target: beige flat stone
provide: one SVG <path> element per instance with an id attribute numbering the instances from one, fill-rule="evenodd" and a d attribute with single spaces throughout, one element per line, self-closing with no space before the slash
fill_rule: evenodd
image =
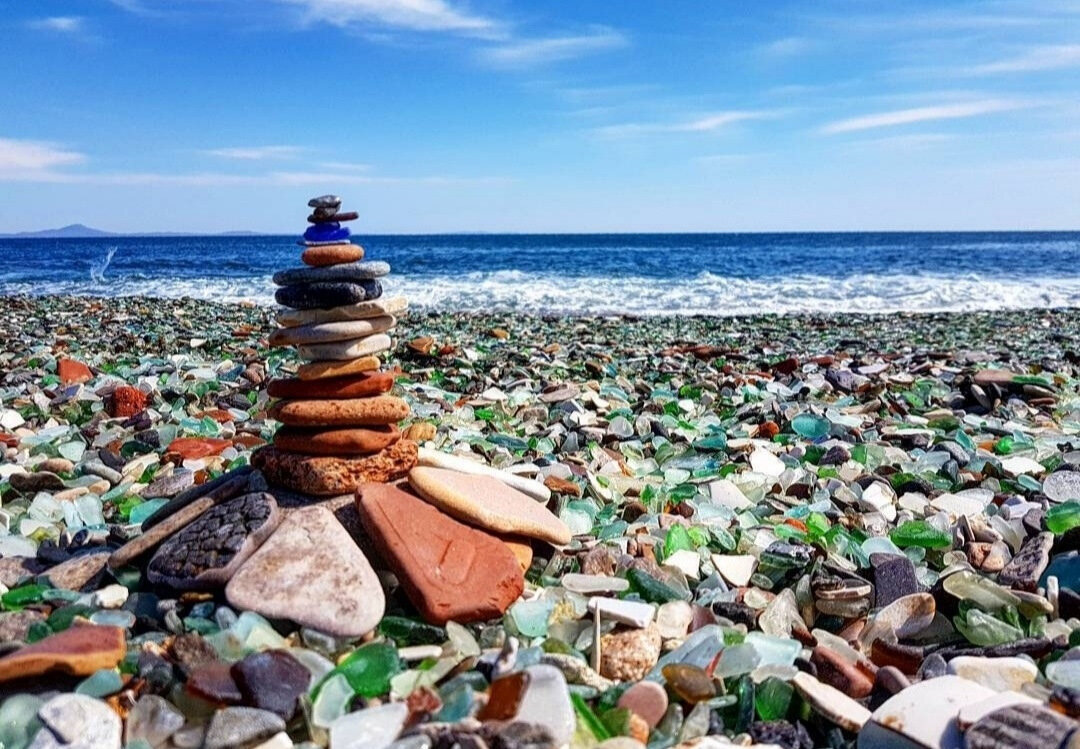
<path id="1" fill-rule="evenodd" d="M 425 499 L 449 514 L 465 522 L 497 532 L 527 536 L 544 540 L 556 545 L 567 545 L 571 539 L 571 532 L 565 524 L 545 507 L 526 495 L 489 476 L 468 475 L 449 470 L 429 467 L 415 467 L 409 473 L 409 483 Z"/>
<path id="2" fill-rule="evenodd" d="M 357 339 L 391 330 L 396 324 L 396 317 L 385 315 L 365 319 L 311 324 L 303 326 L 282 328 L 274 331 L 269 338 L 269 344 L 274 347 L 283 346 L 295 346 L 321 344 Z"/>
<path id="3" fill-rule="evenodd" d="M 328 309 L 300 310 L 287 309 L 278 312 L 275 319 L 283 327 L 292 327 L 323 323 L 364 319 L 386 315 L 399 315 L 408 309 L 408 300 L 404 297 L 392 297 L 360 302 L 355 304 L 336 307 Z"/>
<path id="4" fill-rule="evenodd" d="M 385 598 L 380 582 L 366 557 L 331 511 L 318 505 L 292 511 L 270 537 L 237 571 L 226 587 L 226 598 L 236 609 L 251 610 L 270 618 L 282 618 L 339 637 L 360 637 L 373 630 L 382 618 L 385 608 Z"/>
<path id="5" fill-rule="evenodd" d="M 392 339 L 387 334 L 379 333 L 358 339 L 338 341 L 330 343 L 297 346 L 297 352 L 301 358 L 312 361 L 342 361 L 382 353 L 389 350 L 393 345 Z"/>
<path id="6" fill-rule="evenodd" d="M 471 459 L 438 450 L 420 447 L 418 465 L 447 469 L 461 473 L 490 476 L 538 501 L 546 503 L 551 497 L 551 490 L 542 483 L 533 479 L 497 469 Z"/>
<path id="7" fill-rule="evenodd" d="M 380 357 L 372 355 L 348 361 L 331 361 L 313 362 L 300 366 L 297 371 L 297 377 L 302 380 L 312 380 L 341 377 L 360 374 L 377 370 L 380 365 Z"/>

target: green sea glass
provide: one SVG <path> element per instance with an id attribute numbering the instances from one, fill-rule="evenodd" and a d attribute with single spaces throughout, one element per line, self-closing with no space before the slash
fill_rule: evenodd
<path id="1" fill-rule="evenodd" d="M 819 439 L 829 434 L 831 428 L 831 424 L 827 419 L 807 413 L 803 413 L 796 416 L 791 423 L 792 429 L 799 435 L 808 439 Z"/>
<path id="2" fill-rule="evenodd" d="M 1045 514 L 1045 524 L 1047 529 L 1055 534 L 1060 535 L 1080 525 L 1080 502 L 1074 501 L 1069 501 L 1064 503 L 1051 506 Z"/>
<path id="3" fill-rule="evenodd" d="M 937 529 L 924 520 L 911 520 L 903 523 L 889 534 L 889 538 L 900 548 L 911 547 L 918 547 L 930 549 L 945 548 L 951 546 L 951 539 L 948 533 Z"/>
<path id="4" fill-rule="evenodd" d="M 793 687 L 788 683 L 776 677 L 768 677 L 757 688 L 754 702 L 757 713 L 761 720 L 768 721 L 781 719 L 787 714 L 793 693 Z"/>
<path id="5" fill-rule="evenodd" d="M 327 678 L 337 674 L 343 675 L 356 694 L 369 698 L 384 695 L 389 691 L 391 678 L 403 669 L 395 647 L 386 641 L 366 644 L 359 648 L 343 660 Z M 316 693 L 326 681 L 316 687 Z"/>

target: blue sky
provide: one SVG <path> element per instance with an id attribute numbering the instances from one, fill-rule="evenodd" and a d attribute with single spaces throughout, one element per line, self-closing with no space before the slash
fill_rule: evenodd
<path id="1" fill-rule="evenodd" d="M 68 2 L 0 0 L 0 232 L 80 222 L 116 231 L 296 231 L 303 226 L 308 196 L 333 190 L 361 213 L 360 232 L 521 231 L 722 231 L 968 229 L 1080 229 L 1080 2 L 1062 0 L 734 2 L 715 0 L 548 0 L 83 0 Z"/>

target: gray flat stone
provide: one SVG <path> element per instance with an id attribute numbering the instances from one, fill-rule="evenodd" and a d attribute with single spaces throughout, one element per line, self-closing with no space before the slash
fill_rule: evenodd
<path id="1" fill-rule="evenodd" d="M 375 279 L 388 275 L 390 271 L 390 265 L 383 261 L 362 261 L 354 263 L 346 263 L 321 267 L 301 267 L 280 271 L 273 275 L 273 283 L 279 286 L 286 286 L 294 284 L 307 283 L 352 282 Z"/>
<path id="2" fill-rule="evenodd" d="M 106 549 L 97 549 L 90 552 L 73 557 L 45 571 L 39 578 L 47 578 L 53 587 L 66 590 L 77 591 L 82 591 L 96 588 L 103 577 L 110 555 L 110 551 Z"/>
<path id="3" fill-rule="evenodd" d="M 28 749 L 119 749 L 121 745 L 121 720 L 106 703 L 88 696 L 76 694 L 62 694 L 48 701 L 39 709 L 38 716 L 44 725 Z"/>
<path id="4" fill-rule="evenodd" d="M 229 707 L 215 713 L 211 719 L 203 743 L 203 749 L 248 749 L 268 740 L 286 728 L 286 722 L 272 712 L 248 707 Z"/>

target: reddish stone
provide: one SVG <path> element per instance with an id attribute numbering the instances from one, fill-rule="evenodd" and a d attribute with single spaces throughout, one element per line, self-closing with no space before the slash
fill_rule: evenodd
<path id="1" fill-rule="evenodd" d="M 120 386 L 114 391 L 109 404 L 109 415 L 114 418 L 129 418 L 145 410 L 147 403 L 147 396 L 137 388 L 129 386 Z"/>
<path id="2" fill-rule="evenodd" d="M 362 398 L 386 393 L 392 389 L 395 377 L 389 372 L 368 372 L 358 376 L 305 380 L 296 378 L 288 379 L 276 379 L 269 382 L 267 386 L 268 395 L 275 398 L 300 399 L 321 399 Z"/>
<path id="3" fill-rule="evenodd" d="M 86 364 L 76 360 L 64 358 L 58 361 L 57 370 L 58 375 L 62 384 L 67 385 L 85 383 L 93 378 L 93 374 Z"/>
<path id="4" fill-rule="evenodd" d="M 790 357 L 773 364 L 772 367 L 773 371 L 783 374 L 792 374 L 799 366 L 798 358 Z"/>
<path id="5" fill-rule="evenodd" d="M 230 664 L 222 661 L 210 663 L 199 667 L 191 673 L 186 683 L 185 688 L 189 693 L 215 703 L 224 705 L 241 703 L 244 698 L 232 675 Z"/>
<path id="6" fill-rule="evenodd" d="M 582 497 L 582 490 L 580 486 L 574 482 L 551 475 L 544 479 L 544 485 L 550 490 L 555 493 L 571 495 L 577 497 Z"/>
<path id="7" fill-rule="evenodd" d="M 229 440 L 210 438 L 180 438 L 173 441 L 167 448 L 167 452 L 179 454 L 184 459 L 197 459 L 219 454 L 232 444 Z"/>
<path id="8" fill-rule="evenodd" d="M 8 447 L 16 447 L 19 441 L 18 438 L 13 435 L 6 433 L 0 433 L 0 443 Z"/>
<path id="9" fill-rule="evenodd" d="M 529 683 L 529 676 L 527 672 L 515 672 L 499 678 L 492 682 L 488 700 L 476 716 L 479 721 L 511 720 L 516 716 Z"/>
<path id="10" fill-rule="evenodd" d="M 759 425 L 757 436 L 767 439 L 771 439 L 777 435 L 780 430 L 778 425 L 772 421 L 767 421 Z"/>
<path id="11" fill-rule="evenodd" d="M 378 551 L 397 575 L 409 599 L 427 622 L 441 625 L 452 619 L 461 623 L 487 620 L 502 615 L 523 590 L 524 580 L 518 560 L 506 544 L 482 531 L 466 526 L 413 495 L 388 485 L 367 483 L 361 486 L 357 496 L 357 504 L 362 523 Z"/>
<path id="12" fill-rule="evenodd" d="M 267 444 L 266 441 L 252 434 L 237 434 L 232 441 L 233 445 L 249 449 L 253 449 Z"/>
<path id="13" fill-rule="evenodd" d="M 234 419 L 233 415 L 228 411 L 223 409 L 212 409 L 203 413 L 203 417 L 208 417 L 219 423 L 228 423 L 233 421 Z"/>
<path id="14" fill-rule="evenodd" d="M 405 702 L 409 712 L 409 716 L 406 722 L 407 725 L 413 725 L 424 720 L 429 716 L 437 712 L 442 706 L 441 699 L 435 691 L 428 687 L 420 687 L 408 695 Z"/>
<path id="15" fill-rule="evenodd" d="M 0 683 L 16 679 L 40 676 L 52 672 L 61 672 L 77 676 L 87 676 L 101 669 L 114 668 L 124 657 L 126 650 L 124 631 L 117 627 L 89 626 L 75 626 L 17 650 L 0 659 Z"/>
<path id="16" fill-rule="evenodd" d="M 821 646 L 817 646 L 812 650 L 811 661 L 816 667 L 818 679 L 855 699 L 860 699 L 869 695 L 873 688 L 873 679 L 869 678 L 852 663 L 836 652 Z"/>

